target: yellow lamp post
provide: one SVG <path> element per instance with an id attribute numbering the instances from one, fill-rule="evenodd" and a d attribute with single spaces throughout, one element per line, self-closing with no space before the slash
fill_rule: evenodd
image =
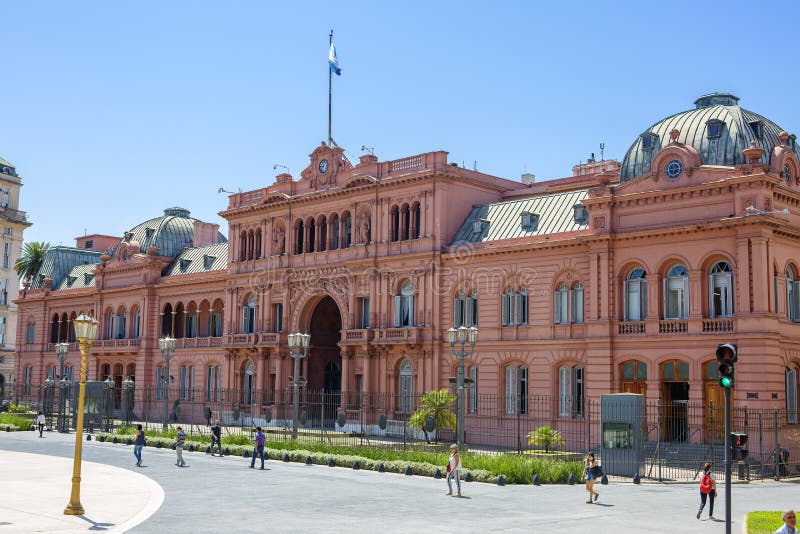
<path id="1" fill-rule="evenodd" d="M 91 316 L 83 313 L 73 321 L 75 333 L 78 342 L 81 355 L 81 366 L 76 428 L 76 436 L 71 493 L 70 501 L 64 511 L 64 515 L 84 515 L 84 510 L 80 502 L 81 465 L 82 445 L 82 437 L 84 418 L 84 407 L 87 366 L 87 358 L 98 331 L 98 321 Z"/>

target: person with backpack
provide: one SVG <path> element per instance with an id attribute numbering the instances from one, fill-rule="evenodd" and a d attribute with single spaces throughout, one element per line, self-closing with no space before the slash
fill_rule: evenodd
<path id="1" fill-rule="evenodd" d="M 264 464 L 265 458 L 264 453 L 265 439 L 265 435 L 262 431 L 262 429 L 259 425 L 256 429 L 257 432 L 254 439 L 254 448 L 253 450 L 250 468 L 254 468 L 255 462 L 257 455 L 259 456 L 261 461 L 261 465 L 260 469 L 263 470 L 265 469 Z"/>
<path id="2" fill-rule="evenodd" d="M 716 495 L 716 482 L 712 472 L 710 463 L 706 463 L 705 462 L 700 480 L 700 507 L 696 515 L 697 519 L 699 519 L 706 504 L 707 499 L 709 502 L 709 519 L 714 519 L 713 512 L 714 506 L 714 502 Z"/>
<path id="3" fill-rule="evenodd" d="M 599 493 L 593 490 L 593 488 L 596 482 L 602 475 L 602 471 L 600 467 L 596 462 L 594 453 L 590 453 L 586 456 L 584 471 L 584 476 L 586 483 L 585 485 L 586 489 L 589 493 L 589 500 L 585 502 L 590 504 L 597 501 L 599 497 Z"/>

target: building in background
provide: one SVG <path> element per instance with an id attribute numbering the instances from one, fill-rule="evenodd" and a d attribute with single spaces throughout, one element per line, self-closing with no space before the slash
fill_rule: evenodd
<path id="1" fill-rule="evenodd" d="M 698 98 L 694 108 L 659 121 L 636 137 L 622 162 L 591 160 L 573 168 L 571 177 L 539 183 L 529 174 L 522 183 L 459 167 L 439 151 L 384 162 L 367 153 L 354 165 L 341 148 L 321 143 L 298 178 L 282 173 L 267 187 L 231 195 L 222 215 L 228 222 L 228 243 L 214 225 L 190 218 L 188 210 L 171 208 L 120 237 L 86 236 L 73 248 L 57 247 L 30 289 L 21 294 L 17 381 L 31 388 L 54 371 L 54 342 L 75 342 L 71 321 L 82 311 L 92 311 L 100 321 L 100 338 L 94 345 L 89 377 L 121 384 L 125 376 L 135 377 L 140 411 L 158 403 L 165 370 L 157 339 L 168 334 L 178 339 L 170 370 L 176 400 L 217 406 L 219 410 L 256 417 L 278 417 L 294 364 L 287 348 L 287 332 L 310 332 L 311 348 L 301 367 L 306 392 L 326 392 L 333 405 L 326 413 L 363 416 L 363 393 L 370 394 L 368 424 L 382 414 L 393 420 L 408 417 L 420 393 L 448 386 L 458 364 L 446 340 L 449 327 L 475 326 L 480 330 L 475 351 L 465 362 L 469 379 L 467 430 L 475 443 L 488 420 L 498 435 L 511 436 L 521 417 L 562 429 L 585 424 L 588 399 L 615 392 L 634 392 L 671 407 L 656 426 L 666 441 L 708 441 L 721 433 L 715 349 L 719 342 L 738 343 L 740 355 L 733 401 L 738 407 L 780 409 L 786 424 L 796 424 L 800 347 L 800 169 L 796 139 L 769 120 L 740 107 L 736 96 L 718 93 Z M 700 406 L 700 415 L 690 420 L 688 405 Z M 77 366 L 78 354 L 73 343 L 68 363 Z"/>
<path id="2" fill-rule="evenodd" d="M 14 166 L 0 157 L 0 228 L 2 228 L 2 259 L 0 259 L 0 398 L 4 397 L 5 391 L 13 379 L 15 361 L 17 326 L 17 307 L 15 302 L 19 295 L 20 281 L 14 269 L 14 265 L 21 252 L 24 230 L 32 224 L 28 222 L 25 212 L 19 209 L 22 182 Z"/>

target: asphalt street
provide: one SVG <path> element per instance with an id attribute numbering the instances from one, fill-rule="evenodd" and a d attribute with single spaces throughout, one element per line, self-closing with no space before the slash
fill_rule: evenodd
<path id="1" fill-rule="evenodd" d="M 695 519 L 699 499 L 697 484 L 618 483 L 598 487 L 601 497 L 597 504 L 586 504 L 586 493 L 582 485 L 505 486 L 477 483 L 462 483 L 464 498 L 447 497 L 445 480 L 267 460 L 267 470 L 249 469 L 249 460 L 239 457 L 213 457 L 204 453 L 184 453 L 188 467 L 175 467 L 175 451 L 145 447 L 143 468 L 134 467 L 133 447 L 93 441 L 84 443 L 84 460 L 137 471 L 158 483 L 165 492 L 164 502 L 154 514 L 130 531 L 135 533 L 296 532 L 592 532 L 725 532 L 724 520 Z M 749 511 L 800 508 L 800 486 L 788 481 L 733 485 L 733 532 L 742 532 L 743 516 Z M 75 436 L 47 433 L 45 439 L 38 439 L 35 432 L 0 433 L 0 450 L 71 457 Z M 724 491 L 720 491 L 714 516 L 724 519 Z M 90 485 L 93 481 L 84 479 L 82 484 Z"/>

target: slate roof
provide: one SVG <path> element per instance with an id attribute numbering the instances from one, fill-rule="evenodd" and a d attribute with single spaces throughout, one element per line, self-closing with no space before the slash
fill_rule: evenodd
<path id="1" fill-rule="evenodd" d="M 96 267 L 96 264 L 85 264 L 75 266 L 72 269 L 64 279 L 56 288 L 58 290 L 74 289 L 92 287 L 96 285 L 95 277 L 93 272 Z"/>
<path id="2" fill-rule="evenodd" d="M 38 272 L 31 283 L 31 288 L 40 288 L 44 286 L 44 279 L 48 277 L 52 279 L 52 288 L 58 288 L 62 283 L 70 272 L 77 266 L 89 265 L 93 268 L 95 264 L 100 263 L 100 252 L 93 251 L 57 245 L 49 248 Z"/>
<path id="3" fill-rule="evenodd" d="M 181 208 L 169 208 L 164 210 L 164 215 L 144 222 L 131 229 L 131 240 L 139 243 L 141 252 L 146 252 L 152 244 L 158 247 L 160 256 L 167 256 L 176 257 L 185 247 L 191 247 L 194 239 L 194 223 L 197 219 L 192 218 L 188 210 Z M 224 235 L 218 231 L 217 241 L 223 243 L 227 241 Z"/>
<path id="4" fill-rule="evenodd" d="M 757 146 L 765 150 L 761 162 L 768 163 L 773 147 L 780 143 L 778 135 L 783 130 L 773 122 L 756 113 L 741 108 L 738 104 L 738 97 L 725 93 L 714 93 L 698 98 L 695 102 L 696 108 L 691 110 L 678 113 L 655 123 L 638 137 L 628 150 L 623 160 L 620 175 L 620 182 L 625 182 L 649 172 L 652 157 L 664 146 L 670 142 L 669 132 L 674 128 L 679 131 L 678 141 L 693 147 L 699 152 L 703 164 L 714 165 L 734 166 L 746 163 L 742 150 L 750 146 L 751 141 L 755 141 Z M 724 124 L 719 137 L 708 138 L 708 121 L 720 121 Z M 643 140 L 647 134 L 655 134 L 653 150 L 644 150 L 642 146 Z M 762 136 L 758 137 L 751 126 L 751 122 L 761 122 Z M 800 152 L 795 142 L 794 151 L 800 158 Z"/>
<path id="5" fill-rule="evenodd" d="M 172 276 L 202 273 L 206 272 L 226 270 L 228 263 L 228 243 L 221 243 L 202 247 L 190 248 L 184 249 L 167 268 L 162 275 L 166 276 Z"/>
<path id="6" fill-rule="evenodd" d="M 573 206 L 587 198 L 587 190 L 583 189 L 561 193 L 530 197 L 478 206 L 474 206 L 455 236 L 451 245 L 492 241 L 536 236 L 587 229 L 589 224 L 575 224 Z M 522 228 L 522 212 L 538 215 L 538 223 L 537 227 Z M 480 232 L 474 231 L 476 221 L 483 221 Z"/>

